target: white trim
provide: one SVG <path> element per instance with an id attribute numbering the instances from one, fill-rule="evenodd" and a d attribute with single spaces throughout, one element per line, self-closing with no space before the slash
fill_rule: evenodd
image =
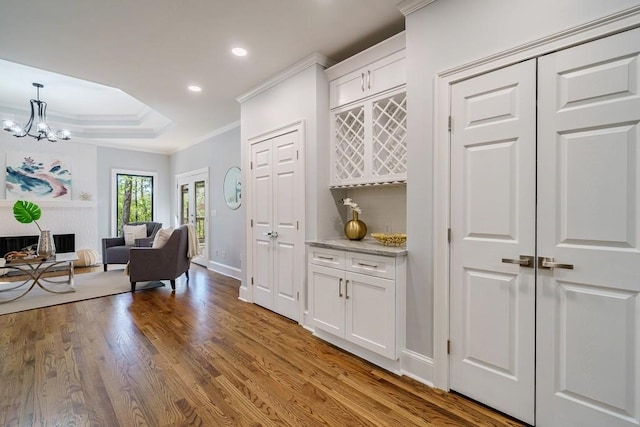
<path id="1" fill-rule="evenodd" d="M 434 338 L 434 387 L 449 390 L 449 357 L 447 353 L 447 341 L 449 337 L 449 248 L 447 232 L 449 225 L 450 199 L 450 186 L 449 179 L 450 171 L 449 138 L 447 118 L 450 110 L 450 88 L 452 84 L 490 71 L 606 36 L 635 27 L 640 25 L 640 6 L 636 6 L 554 34 L 478 60 L 437 73 L 434 83 L 434 202 Z"/>
<path id="2" fill-rule="evenodd" d="M 176 186 L 179 179 L 202 174 L 207 174 L 207 179 L 209 175 L 209 168 L 207 167 L 203 167 L 205 168 L 202 168 L 178 174 L 175 175 L 175 178 Z"/>
<path id="3" fill-rule="evenodd" d="M 208 269 L 222 275 L 233 278 L 238 280 L 242 280 L 242 270 L 238 268 L 224 264 L 213 261 L 210 260 L 208 264 Z"/>
<path id="4" fill-rule="evenodd" d="M 111 186 L 110 208 L 111 214 L 109 220 L 109 229 L 111 230 L 112 236 L 117 236 L 118 232 L 116 228 L 117 218 L 117 211 L 116 207 L 117 201 L 117 191 L 116 180 L 118 174 L 123 174 L 145 176 L 149 176 L 153 178 L 154 185 L 153 186 L 153 214 L 152 221 L 156 221 L 157 207 L 157 201 L 158 173 L 149 171 L 124 169 L 112 168 L 111 171 L 110 188 Z"/>
<path id="5" fill-rule="evenodd" d="M 237 102 L 242 103 L 266 91 L 291 77 L 296 74 L 312 66 L 317 64 L 325 68 L 332 66 L 335 62 L 335 61 L 319 53 L 313 53 L 287 68 L 248 92 L 236 98 Z"/>
<path id="6" fill-rule="evenodd" d="M 401 362 L 402 374 L 407 376 L 417 381 L 430 386 L 433 387 L 434 364 L 432 359 L 423 355 L 407 349 L 401 351 Z"/>
<path id="7" fill-rule="evenodd" d="M 299 205 L 299 227 L 296 244 L 301 249 L 293 263 L 300 266 L 296 280 L 297 286 L 295 290 L 301 294 L 298 303 L 298 324 L 304 324 L 304 304 L 306 300 L 305 287 L 306 280 L 305 276 L 306 260 L 305 240 L 306 232 L 306 144 L 305 121 L 301 119 L 251 137 L 247 138 L 248 155 L 244 159 L 242 170 L 242 177 L 245 195 L 252 195 L 251 145 L 289 133 L 298 132 L 298 140 L 299 162 L 297 166 L 299 175 L 298 188 L 305 197 Z M 245 237 L 246 247 L 246 287 L 241 284 L 239 292 L 239 299 L 249 302 L 253 302 L 253 289 L 250 283 L 253 272 L 253 254 L 252 250 L 253 234 L 250 225 L 252 209 L 252 197 L 244 197 L 247 232 Z"/>
<path id="8" fill-rule="evenodd" d="M 437 0 L 404 0 L 397 5 L 397 7 L 404 16 L 406 16 L 430 4 L 435 2 Z"/>
<path id="9" fill-rule="evenodd" d="M 209 247 L 211 230 L 210 227 L 209 209 L 210 205 L 209 167 L 202 168 L 174 175 L 176 210 L 173 215 L 176 222 L 173 227 L 178 227 L 180 224 L 180 210 L 182 205 L 181 194 L 179 190 L 180 184 L 188 184 L 191 192 L 193 183 L 202 180 L 205 184 L 205 212 L 204 216 L 205 224 L 205 250 L 203 256 L 197 256 L 191 261 L 197 265 L 206 266 L 209 261 Z"/>
<path id="10" fill-rule="evenodd" d="M 97 201 L 85 201 L 77 200 L 65 201 L 47 200 L 43 200 L 33 199 L 32 201 L 36 203 L 41 207 L 60 208 L 93 208 L 97 207 Z M 0 201 L 0 207 L 13 207 L 13 206 L 17 200 L 8 200 L 4 199 Z"/>

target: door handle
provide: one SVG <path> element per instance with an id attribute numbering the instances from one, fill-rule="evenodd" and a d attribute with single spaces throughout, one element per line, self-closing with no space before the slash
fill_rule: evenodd
<path id="1" fill-rule="evenodd" d="M 574 268 L 573 264 L 566 264 L 562 263 L 554 262 L 554 258 L 542 257 L 538 257 L 538 267 L 541 269 L 553 270 L 554 268 L 567 269 L 573 270 Z"/>
<path id="2" fill-rule="evenodd" d="M 345 282 L 345 299 L 349 299 L 348 290 L 348 285 L 349 281 L 348 278 Z"/>
<path id="3" fill-rule="evenodd" d="M 520 255 L 520 259 L 512 259 L 502 258 L 501 262 L 503 263 L 514 264 L 520 265 L 522 267 L 533 268 L 534 264 L 534 257 L 532 256 L 524 255 Z"/>
<path id="4" fill-rule="evenodd" d="M 370 89 L 371 89 L 371 72 L 369 69 L 367 72 L 367 88 Z"/>
<path id="5" fill-rule="evenodd" d="M 361 73 L 361 90 L 363 93 L 365 89 L 364 82 L 364 73 Z"/>
<path id="6" fill-rule="evenodd" d="M 270 231 L 268 232 L 262 233 L 262 235 L 271 237 L 272 238 L 277 238 L 278 236 L 278 232 L 276 231 Z"/>
<path id="7" fill-rule="evenodd" d="M 343 296 L 342 291 L 342 283 L 343 279 L 341 278 L 339 278 L 339 297 L 342 297 Z"/>

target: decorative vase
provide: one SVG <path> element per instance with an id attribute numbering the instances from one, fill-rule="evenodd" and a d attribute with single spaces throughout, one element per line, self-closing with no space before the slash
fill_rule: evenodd
<path id="1" fill-rule="evenodd" d="M 46 259 L 54 255 L 55 255 L 55 246 L 51 232 L 49 230 L 41 231 L 37 246 L 37 255 Z"/>
<path id="2" fill-rule="evenodd" d="M 352 210 L 353 214 L 353 219 L 348 221 L 345 225 L 344 230 L 346 237 L 351 240 L 360 240 L 366 236 L 367 232 L 367 227 L 365 223 L 358 218 L 358 212 Z"/>

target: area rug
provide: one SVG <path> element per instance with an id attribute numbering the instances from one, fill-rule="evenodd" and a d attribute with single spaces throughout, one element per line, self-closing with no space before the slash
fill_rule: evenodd
<path id="1" fill-rule="evenodd" d="M 14 301 L 0 304 L 0 315 L 66 303 L 122 293 L 130 292 L 131 288 L 127 275 L 121 270 L 110 270 L 106 272 L 94 272 L 75 275 L 75 292 L 71 293 L 57 294 L 45 291 L 36 285 L 29 293 Z M 136 291 L 155 288 L 164 286 L 165 282 L 157 281 L 151 282 L 139 282 L 136 286 Z M 0 289 L 10 287 L 0 280 Z M 6 298 L 10 292 L 0 293 L 0 298 Z M 52 285 L 52 289 L 60 285 Z"/>

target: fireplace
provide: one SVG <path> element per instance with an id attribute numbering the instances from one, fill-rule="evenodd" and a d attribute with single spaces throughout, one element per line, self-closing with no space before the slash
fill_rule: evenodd
<path id="1" fill-rule="evenodd" d="M 3 256 L 7 253 L 13 251 L 18 251 L 23 249 L 38 242 L 38 238 L 37 234 L 32 236 L 18 236 L 0 237 L 0 256 Z M 75 234 L 54 234 L 53 237 L 57 253 L 75 252 Z"/>

